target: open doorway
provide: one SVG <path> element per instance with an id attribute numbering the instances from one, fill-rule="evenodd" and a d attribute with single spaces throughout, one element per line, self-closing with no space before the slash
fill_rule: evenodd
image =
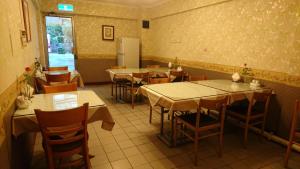
<path id="1" fill-rule="evenodd" d="M 48 47 L 47 52 L 48 50 L 48 63 L 49 67 L 68 66 L 69 71 L 70 70 L 75 70 L 75 54 L 73 49 L 74 49 L 73 27 L 72 18 L 70 17 L 50 16 L 46 16 L 46 30 Z"/>

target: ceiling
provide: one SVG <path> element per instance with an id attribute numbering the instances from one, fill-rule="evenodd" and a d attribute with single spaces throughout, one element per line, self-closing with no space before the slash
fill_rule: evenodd
<path id="1" fill-rule="evenodd" d="M 167 1 L 168 0 L 91 0 L 94 1 L 103 2 L 119 4 L 125 5 L 138 6 L 149 7 L 154 6 L 158 4 L 160 4 Z"/>

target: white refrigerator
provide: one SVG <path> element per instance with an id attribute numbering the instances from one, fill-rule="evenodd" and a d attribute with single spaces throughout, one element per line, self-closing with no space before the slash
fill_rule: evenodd
<path id="1" fill-rule="evenodd" d="M 135 38 L 121 37 L 123 38 L 119 38 L 117 44 L 117 52 L 118 62 L 118 66 L 125 66 L 128 68 L 139 68 L 140 56 L 140 52 L 139 39 Z"/>

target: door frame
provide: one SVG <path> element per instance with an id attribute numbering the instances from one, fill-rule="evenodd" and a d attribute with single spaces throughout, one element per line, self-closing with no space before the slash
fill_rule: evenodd
<path id="1" fill-rule="evenodd" d="M 42 28 L 43 34 L 44 44 L 45 62 L 46 66 L 49 67 L 49 59 L 48 46 L 47 35 L 46 22 L 46 18 L 47 16 L 69 18 L 71 18 L 72 26 L 72 35 L 73 45 L 74 63 L 74 67 L 76 71 L 77 69 L 77 59 L 78 61 L 77 50 L 76 35 L 75 27 L 74 22 L 74 15 L 66 14 L 61 14 L 50 12 L 44 12 L 43 14 L 42 12 L 43 22 Z"/>

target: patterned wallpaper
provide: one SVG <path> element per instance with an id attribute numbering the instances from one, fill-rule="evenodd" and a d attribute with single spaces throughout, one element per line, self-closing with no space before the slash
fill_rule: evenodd
<path id="1" fill-rule="evenodd" d="M 80 58 L 100 58 L 98 59 L 108 58 L 112 59 L 116 58 L 116 46 L 117 38 L 122 37 L 135 37 L 139 38 L 140 36 L 139 25 L 140 9 L 136 7 L 130 7 L 130 6 L 110 4 L 90 1 L 76 0 L 42 0 L 42 10 L 47 12 L 52 11 L 57 12 L 57 3 L 70 3 L 74 5 L 74 12 L 71 14 L 74 15 L 74 22 L 78 56 Z M 115 34 L 115 41 L 102 41 L 102 25 L 110 25 L 114 26 Z"/>
<path id="2" fill-rule="evenodd" d="M 102 57 L 107 58 L 115 58 L 116 54 L 117 38 L 122 37 L 138 37 L 138 28 L 139 24 L 138 24 L 137 20 L 129 20 L 113 18 L 92 17 L 88 16 L 76 16 L 74 21 L 75 25 L 76 36 L 77 48 L 79 58 L 83 58 L 89 57 L 98 58 Z M 115 41 L 106 41 L 102 40 L 102 25 L 113 25 L 115 32 Z"/>
<path id="3" fill-rule="evenodd" d="M 0 0 L 0 38 L 1 36 L 0 45 L 0 109 L 0 146 L 5 139 L 4 126 L 4 119 L 7 114 L 9 109 L 13 107 L 17 94 L 18 96 L 17 86 L 18 82 L 18 78 L 21 77 L 25 70 L 25 67 L 32 66 L 35 57 L 39 57 L 40 50 L 39 49 L 39 43 L 37 29 L 37 10 L 31 0 L 28 1 L 29 7 L 29 11 L 31 30 L 31 35 L 32 39 L 26 46 L 22 46 L 20 38 L 20 30 L 24 29 L 22 21 L 21 5 L 21 1 L 17 0 Z M 0 157 L 2 154 L 6 152 L 0 152 Z"/>
<path id="4" fill-rule="evenodd" d="M 74 13 L 83 15 L 100 16 L 117 18 L 130 19 L 136 19 L 140 17 L 140 9 L 136 7 L 131 7 L 123 5 L 119 5 L 106 3 L 96 2 L 98 1 L 78 0 L 40 0 L 42 7 L 42 11 L 49 12 L 58 12 L 57 8 L 57 4 L 60 3 L 73 4 L 74 6 Z"/>
<path id="5" fill-rule="evenodd" d="M 292 75 L 300 76 L 300 1 L 296 0 L 231 0 L 227 1 L 221 0 L 208 1 L 182 0 L 173 0 L 161 6 L 147 10 L 145 17 L 151 20 L 151 26 L 149 30 L 143 30 L 142 34 L 143 44 L 143 57 L 160 57 L 168 59 L 172 61 L 176 57 L 182 60 L 193 62 L 194 61 L 205 63 L 229 66 L 242 66 L 245 62 L 251 67 L 258 70 L 267 70 L 273 72 L 280 72 Z"/>

